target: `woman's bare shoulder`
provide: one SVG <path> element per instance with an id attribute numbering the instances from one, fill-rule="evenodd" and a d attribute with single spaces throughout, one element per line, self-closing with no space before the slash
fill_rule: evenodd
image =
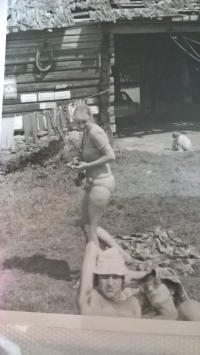
<path id="1" fill-rule="evenodd" d="M 94 122 L 91 126 L 90 130 L 90 134 L 100 133 L 101 134 L 105 134 L 105 132 L 102 127 L 101 127 L 95 123 Z"/>

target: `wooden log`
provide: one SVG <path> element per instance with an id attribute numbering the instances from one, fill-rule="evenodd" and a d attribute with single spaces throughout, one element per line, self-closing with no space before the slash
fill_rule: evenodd
<path id="1" fill-rule="evenodd" d="M 93 42 L 98 41 L 96 42 L 101 42 L 102 37 L 101 34 L 96 35 L 90 34 L 92 35 L 86 35 L 80 36 L 82 35 L 76 36 L 71 36 L 57 37 L 49 39 L 52 46 L 60 44 L 59 45 L 72 43 Z M 18 40 L 7 40 L 6 43 L 6 50 L 9 49 L 13 48 L 26 47 L 38 47 L 43 44 L 44 40 L 39 35 L 30 41 L 30 39 Z"/>
<path id="2" fill-rule="evenodd" d="M 108 110 L 108 111 L 111 116 L 114 115 L 114 106 L 110 106 Z"/>
<path id="3" fill-rule="evenodd" d="M 110 47 L 113 48 L 114 46 L 114 39 L 110 40 Z M 111 35 L 112 37 L 112 34 Z"/>
<path id="4" fill-rule="evenodd" d="M 86 99 L 86 101 L 89 106 L 93 105 L 97 105 L 98 104 L 97 97 L 99 101 L 100 100 L 99 97 L 100 96 L 89 98 L 87 101 Z M 30 111 L 26 111 L 29 109 L 29 105 L 25 111 L 22 105 L 22 111 L 17 112 L 18 115 L 29 115 L 30 113 Z M 70 103 L 71 102 L 73 102 L 73 100 L 63 100 L 63 101 L 58 103 L 58 105 L 60 105 L 64 106 Z M 13 117 L 13 113 L 4 113 L 3 115 L 2 113 L 2 118 Z M 95 114 L 94 116 L 96 117 L 100 117 L 99 114 Z M 37 112 L 41 112 L 41 111 L 37 110 L 39 111 Z M 42 113 L 43 112 L 45 111 L 42 111 Z M 57 104 L 56 102 L 55 104 Z"/>
<path id="5" fill-rule="evenodd" d="M 111 64 L 112 66 L 115 65 L 115 56 L 111 58 Z"/>
<path id="6" fill-rule="evenodd" d="M 98 68 L 99 66 L 99 62 L 98 58 L 93 60 L 78 61 L 68 62 L 54 62 L 51 68 L 48 72 L 57 71 L 69 70 L 76 69 L 91 69 Z M 20 65 L 10 65 L 5 66 L 5 75 L 11 75 L 29 73 L 40 73 L 40 72 L 37 67 L 36 64 L 24 64 Z M 44 62 L 44 66 L 48 64 L 47 63 L 45 64 Z"/>
<path id="7" fill-rule="evenodd" d="M 44 82 L 55 81 L 66 80 L 64 81 L 75 79 L 75 80 L 80 79 L 95 79 L 100 77 L 100 71 L 97 69 L 88 69 L 84 70 L 80 70 L 60 71 L 47 73 L 43 73 L 36 75 L 32 74 L 32 73 L 28 74 L 16 75 L 16 78 L 17 84 L 24 83 Z"/>
<path id="8" fill-rule="evenodd" d="M 71 43 L 57 44 L 53 45 L 53 50 L 57 51 L 60 50 L 79 50 L 83 49 L 83 50 L 92 48 L 92 49 L 96 48 L 100 48 L 101 44 L 101 41 L 93 41 L 95 42 Z M 6 53 L 9 55 L 23 54 L 32 53 L 36 53 L 39 47 L 40 46 L 33 46 L 31 47 L 24 47 L 10 48 L 6 48 Z M 48 52 L 45 49 L 43 53 Z"/>
<path id="9" fill-rule="evenodd" d="M 171 21 L 167 22 L 160 22 L 156 20 L 157 21 L 146 22 L 145 24 L 145 21 L 140 22 L 136 22 L 128 24 L 106 24 L 106 28 L 110 33 L 117 34 L 128 34 L 149 33 L 163 33 L 169 32 L 167 33 L 186 32 L 200 32 L 200 24 L 199 22 L 195 22 L 191 23 L 192 22 L 172 23 Z"/>
<path id="10" fill-rule="evenodd" d="M 4 104 L 3 109 L 3 114 L 8 114 L 13 113 L 37 111 L 43 110 L 44 109 L 40 108 L 41 103 L 38 102 L 34 103 L 22 103 L 16 104 L 16 101 L 12 101 L 12 105 L 10 100 L 6 100 L 2 103 Z M 92 88 L 78 89 L 72 93 L 71 94 L 71 99 L 79 99 L 87 97 L 91 95 L 98 94 L 96 93 L 100 92 L 100 88 L 96 87 Z M 54 101 L 52 102 L 57 102 L 57 104 L 62 104 L 71 102 L 71 100 L 57 100 L 59 101 Z M 16 99 L 12 99 L 14 100 L 18 100 L 19 103 L 19 97 Z"/>
<path id="11" fill-rule="evenodd" d="M 9 33 L 7 36 L 7 40 L 16 40 L 29 39 L 29 40 L 37 38 L 38 36 L 43 39 L 49 38 L 50 39 L 55 37 L 66 36 L 77 36 L 96 34 L 101 34 L 101 30 L 98 25 L 99 24 L 92 24 L 88 26 L 82 26 L 84 25 L 79 26 L 75 26 L 66 28 L 56 28 L 51 31 L 53 32 L 47 32 L 47 30 L 36 30 L 24 31 Z"/>
<path id="12" fill-rule="evenodd" d="M 115 55 L 115 49 L 114 45 L 110 47 L 110 55 L 113 56 Z"/>
<path id="13" fill-rule="evenodd" d="M 63 62 L 70 61 L 98 59 L 99 57 L 99 48 L 95 48 L 97 49 L 80 50 L 82 51 L 72 50 L 68 51 L 62 50 L 64 51 L 54 51 L 53 60 L 55 62 Z M 36 59 L 36 52 L 28 54 L 26 54 L 8 55 L 6 52 L 5 65 L 22 64 L 35 63 Z M 43 56 L 42 55 L 41 62 L 45 62 L 48 61 L 49 57 L 47 56 Z"/>
<path id="14" fill-rule="evenodd" d="M 26 83 L 19 84 L 17 85 L 17 89 L 18 93 L 30 92 L 45 91 L 49 91 L 47 90 L 53 91 L 70 89 L 74 88 L 93 87 L 99 86 L 100 81 L 99 79 L 83 80 L 70 80 L 50 82 L 46 82 L 38 83 L 39 82 L 34 83 L 30 83 L 26 84 Z"/>
<path id="15" fill-rule="evenodd" d="M 109 90 L 111 96 L 112 95 L 113 95 L 115 90 L 114 87 L 114 85 L 110 85 L 110 92 Z"/>
<path id="16" fill-rule="evenodd" d="M 184 53 L 181 59 L 181 79 L 182 89 L 183 101 L 186 103 L 192 103 L 192 97 L 191 84 L 189 67 L 187 57 L 185 53 Z"/>
<path id="17" fill-rule="evenodd" d="M 115 117 L 116 116 L 112 115 L 110 117 L 110 122 L 111 124 L 115 124 Z"/>
<path id="18" fill-rule="evenodd" d="M 115 99 L 115 95 L 110 95 L 109 101 L 111 105 L 111 102 L 113 104 Z"/>
<path id="19" fill-rule="evenodd" d="M 110 37 L 108 33 L 104 32 L 103 35 L 103 42 L 101 54 L 101 60 L 102 64 L 101 71 L 101 89 L 104 90 L 110 89 L 110 73 L 111 63 L 110 42 Z M 112 144 L 112 133 L 110 123 L 110 119 L 109 108 L 110 104 L 109 102 L 110 92 L 108 91 L 101 95 L 101 121 L 108 136 L 111 144 Z"/>
<path id="20" fill-rule="evenodd" d="M 100 85 L 98 88 L 98 86 L 96 87 L 82 88 L 72 89 L 70 90 L 71 98 L 72 99 L 73 99 L 90 96 L 90 95 L 97 94 L 99 91 L 100 93 Z M 21 101 L 21 95 L 26 94 L 24 93 L 17 95 L 17 98 L 13 99 L 5 99 L 3 100 L 3 104 L 7 105 L 11 105 L 23 104 Z M 47 100 L 48 99 L 44 99 L 37 103 L 39 103 L 43 101 L 46 102 Z M 63 100 L 60 99 L 59 101 L 58 99 L 57 102 L 62 102 Z M 51 101 L 55 101 L 57 100 L 49 100 Z M 65 90 L 63 91 L 67 91 L 69 90 Z M 59 92 L 58 90 L 57 92 Z M 66 100 L 65 98 L 64 100 Z M 30 103 L 31 105 L 31 102 Z"/>

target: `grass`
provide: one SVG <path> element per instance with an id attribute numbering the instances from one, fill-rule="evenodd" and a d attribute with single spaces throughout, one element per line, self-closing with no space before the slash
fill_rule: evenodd
<path id="1" fill-rule="evenodd" d="M 75 287 L 80 275 L 81 266 L 85 243 L 84 237 L 79 225 L 81 202 L 83 195 L 83 189 L 75 186 L 73 182 L 73 175 L 57 157 L 44 167 L 28 167 L 22 172 L 7 175 L 1 186 L 0 218 L 1 222 L 1 264 L 2 270 L 0 280 L 0 308 L 8 310 L 62 313 L 70 313 L 77 314 L 76 297 L 77 291 Z M 107 229 L 112 235 L 125 235 L 137 231 L 146 231 L 160 225 L 164 228 L 171 227 L 177 236 L 199 248 L 200 228 L 200 177 L 199 152 L 187 153 L 156 154 L 136 151 L 132 151 L 118 155 L 117 162 L 113 166 L 113 172 L 116 179 L 116 190 L 103 217 L 101 225 Z M 184 285 L 190 297 L 200 301 L 200 289 L 198 271 L 194 276 L 182 277 Z"/>

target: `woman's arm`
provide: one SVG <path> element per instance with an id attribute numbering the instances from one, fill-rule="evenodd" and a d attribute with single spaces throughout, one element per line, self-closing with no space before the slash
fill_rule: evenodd
<path id="1" fill-rule="evenodd" d="M 79 165 L 77 166 L 73 166 L 73 170 L 78 172 L 81 171 L 91 168 L 97 167 L 103 165 L 112 161 L 115 160 L 115 154 L 110 144 L 107 144 L 107 145 L 100 149 L 99 149 L 101 152 L 102 153 L 102 157 L 92 162 L 88 163 L 83 162 Z"/>
<path id="2" fill-rule="evenodd" d="M 149 271 L 137 271 L 129 270 L 128 268 L 128 273 L 125 277 L 125 283 L 127 283 L 131 281 L 132 280 L 138 280 L 144 277 L 148 274 L 149 274 Z"/>
<path id="3" fill-rule="evenodd" d="M 98 227 L 97 230 L 97 234 L 99 241 L 100 241 L 106 245 L 106 246 L 111 247 L 116 247 L 122 255 L 125 261 L 125 262 L 129 262 L 133 261 L 133 258 L 123 249 L 121 247 L 107 231 L 100 227 Z"/>
<path id="4" fill-rule="evenodd" d="M 102 157 L 97 160 L 93 162 L 87 163 L 87 166 L 88 168 L 95 167 L 108 163 L 115 160 L 115 154 L 110 144 L 107 144 L 107 145 L 100 149 L 101 154 L 102 152 Z"/>
<path id="5" fill-rule="evenodd" d="M 78 305 L 80 311 L 81 309 L 87 300 L 93 290 L 93 277 L 97 259 L 102 251 L 96 245 L 93 241 L 88 243 L 86 247 L 84 256 L 83 261 L 81 273 L 80 287 L 78 297 Z"/>

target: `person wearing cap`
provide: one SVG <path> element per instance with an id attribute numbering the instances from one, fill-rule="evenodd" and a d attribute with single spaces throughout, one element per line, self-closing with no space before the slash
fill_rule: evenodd
<path id="1" fill-rule="evenodd" d="M 172 135 L 173 139 L 172 146 L 172 150 L 177 151 L 189 151 L 191 148 L 192 147 L 190 139 L 184 134 L 182 134 L 179 132 L 173 132 Z"/>
<path id="2" fill-rule="evenodd" d="M 126 298 L 123 295 L 123 287 L 126 279 L 138 279 L 145 276 L 147 272 L 131 271 L 126 268 L 124 258 L 116 247 L 112 247 L 103 251 L 92 241 L 87 244 L 84 256 L 81 274 L 80 286 L 78 296 L 78 307 L 81 315 L 106 316 L 132 318 L 141 318 L 141 308 L 137 299 L 133 296 Z"/>
<path id="3" fill-rule="evenodd" d="M 141 293 L 137 297 L 142 301 L 142 294 L 146 296 L 146 303 L 144 297 L 142 302 L 140 302 L 142 310 L 143 318 L 174 320 L 196 321 L 200 321 L 200 305 L 198 302 L 189 299 L 179 279 L 173 269 L 167 268 L 157 268 L 140 280 L 140 285 Z"/>

